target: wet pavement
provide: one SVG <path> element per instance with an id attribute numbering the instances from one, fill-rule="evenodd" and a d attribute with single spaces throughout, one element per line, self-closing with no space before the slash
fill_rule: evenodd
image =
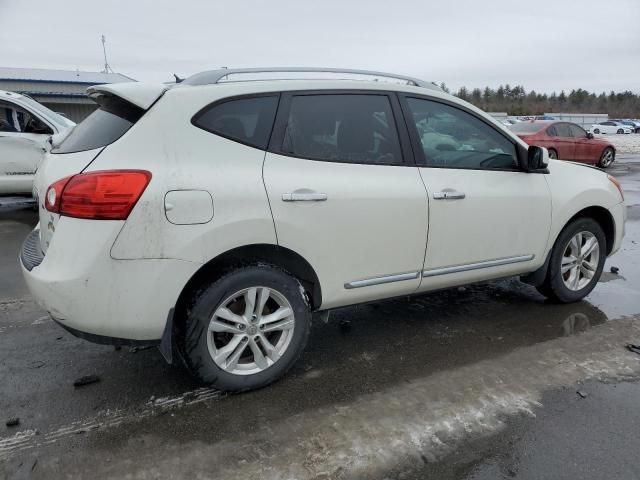
<path id="1" fill-rule="evenodd" d="M 328 323 L 315 321 L 306 353 L 286 378 L 262 390 L 231 396 L 198 385 L 179 367 L 166 365 L 156 349 L 137 350 L 95 345 L 76 339 L 56 326 L 33 301 L 23 284 L 17 261 L 18 246 L 37 221 L 29 206 L 0 206 L 0 478 L 222 478 L 229 479 L 458 478 L 481 479 L 510 478 L 639 478 L 640 416 L 635 407 L 640 399 L 640 356 L 624 349 L 625 343 L 640 341 L 640 158 L 627 156 L 611 169 L 624 185 L 629 211 L 627 234 L 621 251 L 607 261 L 601 282 L 586 300 L 572 305 L 551 305 L 531 287 L 511 279 L 334 311 Z M 83 375 L 99 375 L 99 382 L 75 389 L 72 382 Z M 20 425 L 5 428 L 4 421 L 19 416 Z M 611 266 L 620 267 L 619 275 L 608 273 Z"/>

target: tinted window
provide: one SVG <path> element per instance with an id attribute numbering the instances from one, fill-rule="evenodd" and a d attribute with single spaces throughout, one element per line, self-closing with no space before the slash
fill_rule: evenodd
<path id="1" fill-rule="evenodd" d="M 518 133 L 535 133 L 539 131 L 543 128 L 543 124 L 528 122 L 521 122 L 513 124 L 509 127 L 513 132 Z"/>
<path id="2" fill-rule="evenodd" d="M 563 123 L 559 123 L 554 125 L 556 133 L 556 136 L 561 137 L 572 137 L 571 132 L 569 124 Z"/>
<path id="3" fill-rule="evenodd" d="M 292 97 L 282 148 L 283 153 L 305 158 L 343 162 L 383 164 L 395 164 L 403 162 L 393 115 L 388 97 L 384 95 L 352 94 L 329 94 L 327 95 L 300 95 Z"/>
<path id="4" fill-rule="evenodd" d="M 268 144 L 278 103 L 278 95 L 246 98 L 230 100 L 208 107 L 200 112 L 194 117 L 193 124 L 198 127 L 218 135 L 250 145 L 265 150 Z"/>
<path id="5" fill-rule="evenodd" d="M 517 167 L 517 157 L 515 145 L 495 129 L 474 116 L 457 108 L 433 101 L 408 97 L 407 102 L 416 128 L 424 154 L 424 160 L 428 166 L 455 168 L 493 169 L 512 168 Z"/>
<path id="6" fill-rule="evenodd" d="M 576 138 L 586 138 L 586 131 L 578 125 L 570 124 L 569 126 L 572 136 Z"/>
<path id="7" fill-rule="evenodd" d="M 101 148 L 114 142 L 130 129 L 143 114 L 144 110 L 123 100 L 118 97 L 110 95 L 101 95 L 93 99 L 99 103 L 100 107 L 79 124 L 75 126 L 71 132 L 57 148 L 53 149 L 51 153 L 71 153 Z"/>

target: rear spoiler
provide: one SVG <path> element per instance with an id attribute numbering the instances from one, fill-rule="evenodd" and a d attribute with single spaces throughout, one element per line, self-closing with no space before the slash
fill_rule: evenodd
<path id="1" fill-rule="evenodd" d="M 98 85 L 87 88 L 87 94 L 91 97 L 99 96 L 100 94 L 104 94 L 116 96 L 146 111 L 156 100 L 162 96 L 169 86 L 164 84 L 133 82 L 121 83 Z"/>

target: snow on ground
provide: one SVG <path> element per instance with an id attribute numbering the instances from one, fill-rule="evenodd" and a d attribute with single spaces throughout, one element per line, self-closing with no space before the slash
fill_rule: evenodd
<path id="1" fill-rule="evenodd" d="M 594 136 L 597 138 L 601 138 L 610 142 L 614 145 L 617 151 L 617 154 L 640 154 L 640 134 L 599 134 Z"/>

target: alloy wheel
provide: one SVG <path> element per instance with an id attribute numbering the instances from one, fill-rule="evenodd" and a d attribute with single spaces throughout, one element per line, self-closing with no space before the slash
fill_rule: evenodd
<path id="1" fill-rule="evenodd" d="M 586 287 L 592 280 L 598 267 L 600 253 L 598 240 L 595 235 L 587 231 L 582 231 L 573 236 L 566 246 L 563 253 L 561 267 L 561 273 L 564 284 L 567 288 L 573 291 L 579 291 Z"/>
<path id="2" fill-rule="evenodd" d="M 207 340 L 209 353 L 216 364 L 226 372 L 238 375 L 249 375 L 262 372 L 277 362 L 283 355 L 291 342 L 295 325 L 295 316 L 291 305 L 281 293 L 274 289 L 261 286 L 257 286 L 241 290 L 228 297 L 216 309 L 209 322 Z"/>
<path id="3" fill-rule="evenodd" d="M 613 161 L 614 155 L 613 156 L 613 151 L 611 149 L 607 149 L 603 154 L 601 160 L 601 165 L 602 167 L 606 167 L 610 165 Z"/>

